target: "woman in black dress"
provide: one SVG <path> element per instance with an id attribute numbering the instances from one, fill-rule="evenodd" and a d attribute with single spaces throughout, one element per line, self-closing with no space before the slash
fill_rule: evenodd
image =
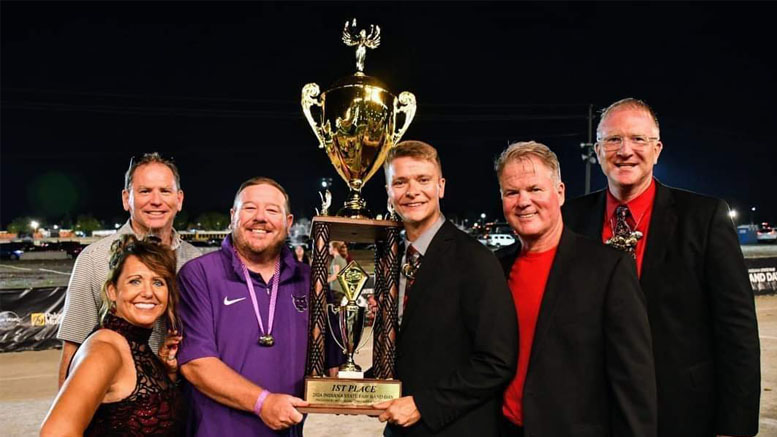
<path id="1" fill-rule="evenodd" d="M 158 318 L 166 316 L 169 327 L 178 327 L 175 312 L 178 296 L 175 274 L 176 260 L 174 252 L 152 241 L 139 241 L 132 235 L 126 235 L 113 244 L 110 264 L 111 270 L 102 290 L 103 304 L 101 326 L 93 332 L 79 348 L 71 361 L 67 378 L 56 398 L 41 428 L 41 436 L 57 435 L 116 436 L 171 436 L 179 434 L 183 416 L 181 398 L 176 384 L 178 367 L 176 355 L 181 338 L 175 331 L 170 331 L 157 356 L 149 347 L 147 341 Z"/>

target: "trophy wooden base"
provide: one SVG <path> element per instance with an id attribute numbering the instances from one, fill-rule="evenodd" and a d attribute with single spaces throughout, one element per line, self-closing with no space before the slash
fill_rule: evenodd
<path id="1" fill-rule="evenodd" d="M 338 407 L 315 405 L 311 405 L 307 407 L 298 407 L 295 409 L 304 414 L 334 414 L 357 415 L 379 416 L 386 410 L 378 409 L 371 407 L 345 406 Z"/>
<path id="2" fill-rule="evenodd" d="M 373 408 L 373 404 L 395 399 L 401 397 L 401 382 L 397 380 L 328 378 L 314 377 L 306 377 L 305 382 L 305 400 L 311 404 L 307 407 L 299 407 L 299 411 L 305 413 L 365 415 L 375 416 L 380 415 L 384 410 Z"/>

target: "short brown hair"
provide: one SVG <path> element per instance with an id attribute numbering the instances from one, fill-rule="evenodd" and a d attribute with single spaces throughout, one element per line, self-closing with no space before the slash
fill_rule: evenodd
<path id="1" fill-rule="evenodd" d="M 250 186 L 261 185 L 269 185 L 276 188 L 283 194 L 285 202 L 286 214 L 291 214 L 290 206 L 290 202 L 289 197 L 286 191 L 278 182 L 273 179 L 267 177 L 263 177 L 259 176 L 247 180 L 241 184 L 236 193 L 233 203 L 233 207 L 236 205 L 240 195 L 244 189 Z"/>
<path id="2" fill-rule="evenodd" d="M 659 129 L 659 122 L 655 111 L 645 102 L 639 99 L 629 97 L 617 101 L 613 103 L 603 110 L 602 110 L 599 122 L 597 126 L 597 138 L 600 131 L 600 127 L 603 121 L 613 112 L 620 109 L 634 109 L 646 111 L 652 119 L 657 129 Z"/>
<path id="3" fill-rule="evenodd" d="M 540 160 L 546 166 L 551 170 L 555 179 L 559 182 L 561 181 L 560 165 L 556 154 L 545 145 L 534 141 L 517 142 L 510 145 L 502 152 L 495 162 L 495 168 L 498 179 L 501 179 L 502 174 L 506 165 L 511 162 L 528 159 L 533 156 Z"/>
<path id="4" fill-rule="evenodd" d="M 441 177 L 442 175 L 441 161 L 436 149 L 432 146 L 424 142 L 415 140 L 407 140 L 399 143 L 389 150 L 384 165 L 384 171 L 388 179 L 388 170 L 393 160 L 403 157 L 410 157 L 416 159 L 429 161 L 437 165 Z"/>
<path id="5" fill-rule="evenodd" d="M 181 329 L 177 316 L 177 308 L 179 300 L 179 293 L 176 278 L 176 256 L 174 251 L 167 247 L 162 245 L 160 240 L 153 236 L 140 240 L 132 234 L 125 234 L 111 245 L 111 254 L 109 262 L 109 274 L 101 289 L 102 302 L 100 309 L 100 320 L 102 320 L 112 307 L 112 302 L 109 298 L 107 292 L 109 285 L 117 286 L 119 277 L 129 256 L 134 256 L 152 271 L 160 275 L 165 281 L 168 292 L 168 298 L 166 311 L 168 327 L 181 333 Z"/>
<path id="6" fill-rule="evenodd" d="M 125 174 L 125 184 L 124 189 L 129 191 L 131 189 L 132 181 L 134 174 L 138 167 L 153 163 L 161 164 L 167 166 L 173 174 L 175 180 L 176 186 L 179 191 L 182 190 L 179 172 L 172 159 L 165 158 L 156 152 L 142 154 L 139 158 L 134 156 L 131 158 L 129 167 Z"/>

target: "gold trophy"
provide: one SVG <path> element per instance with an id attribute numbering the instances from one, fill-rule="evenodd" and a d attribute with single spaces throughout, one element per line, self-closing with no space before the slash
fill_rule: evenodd
<path id="1" fill-rule="evenodd" d="M 378 48 L 380 41 L 380 27 L 371 24 L 369 34 L 365 29 L 357 30 L 356 19 L 345 23 L 342 39 L 347 46 L 357 46 L 356 55 L 357 72 L 335 82 L 330 89 L 320 94 L 319 86 L 314 82 L 303 86 L 301 103 L 303 111 L 319 142 L 319 147 L 324 149 L 336 170 L 349 186 L 349 193 L 343 207 L 338 211 L 337 216 L 355 218 L 368 218 L 372 217 L 361 194 L 362 187 L 377 171 L 383 163 L 390 148 L 397 144 L 411 123 L 416 111 L 416 99 L 412 93 L 405 91 L 395 97 L 382 82 L 363 73 L 366 50 Z M 400 125 L 397 120 L 399 114 L 403 115 Z"/>
<path id="2" fill-rule="evenodd" d="M 371 407 L 376 403 L 401 397 L 401 382 L 397 380 L 377 379 L 365 379 L 361 367 L 355 363 L 354 354 L 365 345 L 360 343 L 365 324 L 365 313 L 367 309 L 358 305 L 356 301 L 359 297 L 369 275 L 357 262 L 351 261 L 336 277 L 344 292 L 346 302 L 341 305 L 328 304 L 327 322 L 332 336 L 346 357 L 346 362 L 339 366 L 338 378 L 305 378 L 305 399 L 310 402 L 310 407 L 300 408 L 300 411 L 310 413 L 334 413 L 378 415 L 383 411 Z M 337 322 L 334 328 L 332 323 L 333 317 Z"/>
<path id="3" fill-rule="evenodd" d="M 383 411 L 373 408 L 373 404 L 401 397 L 401 382 L 396 379 L 395 358 L 399 326 L 397 318 L 401 223 L 391 220 L 373 220 L 361 195 L 362 187 L 381 167 L 389 150 L 399 141 L 413 119 L 416 109 L 415 95 L 403 91 L 397 98 L 378 80 L 363 74 L 366 50 L 376 48 L 380 42 L 380 27 L 371 25 L 368 30 L 359 30 L 354 20 L 346 23 L 341 37 L 347 46 L 356 46 L 357 73 L 334 82 L 331 88 L 320 94 L 319 86 L 314 83 L 306 84 L 302 91 L 302 109 L 315 134 L 338 173 L 347 183 L 350 190 L 344 205 L 335 216 L 326 216 L 331 197 L 322 198 L 322 211 L 313 221 L 311 233 L 313 248 L 309 313 L 310 317 L 304 398 L 311 404 L 298 410 L 307 413 L 325 413 L 378 415 Z M 338 275 L 338 281 L 346 294 L 346 303 L 328 304 L 328 242 L 337 240 L 375 245 L 375 297 L 378 307 L 370 334 L 373 339 L 372 379 L 366 378 L 354 360 L 364 331 L 365 309 L 355 304 L 369 275 L 357 263 L 351 262 Z M 337 342 L 346 358 L 336 377 L 327 377 L 325 340 L 328 336 Z"/>
<path id="4" fill-rule="evenodd" d="M 355 261 L 351 261 L 336 277 L 345 295 L 346 303 L 342 305 L 327 304 L 331 314 L 337 317 L 337 329 L 333 329 L 331 322 L 329 326 L 334 339 L 346 356 L 347 361 L 339 367 L 338 378 L 363 378 L 362 368 L 354 362 L 354 355 L 362 347 L 361 338 L 364 330 L 365 314 L 366 308 L 357 305 L 356 301 L 359 296 L 370 275 Z"/>

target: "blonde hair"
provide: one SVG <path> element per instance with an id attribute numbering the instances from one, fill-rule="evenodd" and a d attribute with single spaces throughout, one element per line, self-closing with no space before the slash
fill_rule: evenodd
<path id="1" fill-rule="evenodd" d="M 142 240 L 138 240 L 134 235 L 128 234 L 113 242 L 111 249 L 111 254 L 109 262 L 109 273 L 101 289 L 100 322 L 115 304 L 108 296 L 108 287 L 112 285 L 116 287 L 120 276 L 127 259 L 131 256 L 137 257 L 140 262 L 163 278 L 167 286 L 168 294 L 166 312 L 168 327 L 181 333 L 181 328 L 177 316 L 177 307 L 179 300 L 179 293 L 176 278 L 176 256 L 174 251 L 162 245 L 157 237 L 149 236 Z"/>
<path id="2" fill-rule="evenodd" d="M 394 147 L 389 150 L 384 165 L 384 172 L 388 178 L 389 168 L 393 160 L 403 157 L 410 157 L 415 159 L 424 160 L 434 163 L 438 168 L 441 177 L 442 171 L 441 162 L 437 150 L 432 146 L 424 142 L 415 140 L 407 140 L 399 143 Z"/>
<path id="3" fill-rule="evenodd" d="M 506 165 L 511 162 L 530 159 L 529 158 L 534 156 L 550 169 L 556 182 L 561 182 L 561 178 L 560 165 L 556 154 L 545 145 L 534 141 L 529 141 L 525 142 L 517 142 L 510 145 L 502 152 L 495 162 L 495 169 L 498 179 L 501 179 L 502 174 Z"/>
<path id="4" fill-rule="evenodd" d="M 622 109 L 633 109 L 646 111 L 652 119 L 656 127 L 656 129 L 660 131 L 658 118 L 654 110 L 645 102 L 639 99 L 628 97 L 614 102 L 602 111 L 599 122 L 596 129 L 597 137 L 598 138 L 600 134 L 601 126 L 605 119 L 614 111 Z"/>

